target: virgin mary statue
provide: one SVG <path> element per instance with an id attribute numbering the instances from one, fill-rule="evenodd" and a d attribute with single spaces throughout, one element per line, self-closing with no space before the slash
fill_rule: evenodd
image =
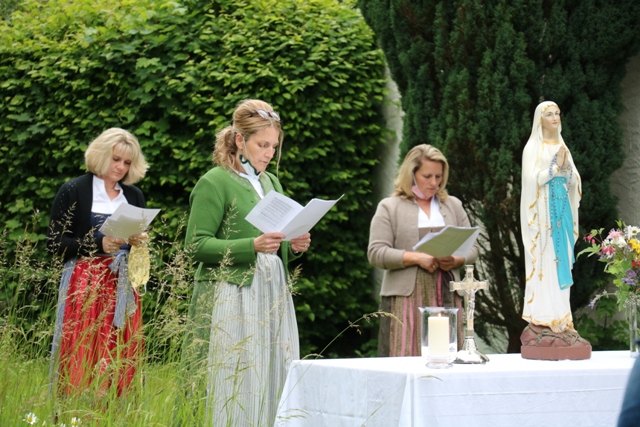
<path id="1" fill-rule="evenodd" d="M 523 152 L 522 163 L 521 225 L 526 267 L 526 285 L 523 312 L 523 318 L 530 324 L 522 334 L 522 357 L 540 359 L 581 359 L 590 357 L 591 347 L 574 329 L 570 305 L 570 288 L 573 284 L 572 269 L 575 260 L 574 246 L 578 236 L 578 209 L 581 198 L 581 179 L 570 152 L 561 135 L 562 128 L 559 108 L 555 102 L 545 101 L 538 105 L 535 111 L 531 134 Z"/>

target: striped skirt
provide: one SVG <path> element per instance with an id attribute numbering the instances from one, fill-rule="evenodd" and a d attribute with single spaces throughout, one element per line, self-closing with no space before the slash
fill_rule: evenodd
<path id="1" fill-rule="evenodd" d="M 378 344 L 378 356 L 400 357 L 405 356 L 421 356 L 421 337 L 422 315 L 418 307 L 459 307 L 457 324 L 458 334 L 458 344 L 459 350 L 463 343 L 463 316 L 462 301 L 457 292 L 449 292 L 449 281 L 453 280 L 453 276 L 447 272 L 430 273 L 422 269 L 418 269 L 415 288 L 412 294 L 408 296 L 381 296 L 381 310 L 391 314 L 396 317 L 381 317 Z"/>
<path id="2" fill-rule="evenodd" d="M 208 356 L 207 395 L 207 412 L 212 426 L 253 426 L 273 426 L 279 400 L 291 361 L 299 359 L 299 341 L 297 325 L 291 293 L 286 282 L 285 271 L 281 260 L 277 255 L 259 253 L 252 285 L 240 287 L 234 284 L 217 283 L 212 312 L 210 342 Z"/>

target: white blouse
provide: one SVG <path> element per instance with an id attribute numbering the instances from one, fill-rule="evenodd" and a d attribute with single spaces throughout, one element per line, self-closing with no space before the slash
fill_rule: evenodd
<path id="1" fill-rule="evenodd" d="M 430 217 L 419 207 L 418 228 L 429 228 L 444 227 L 445 225 L 444 219 L 440 211 L 440 203 L 436 196 L 431 197 L 430 210 Z"/>
<path id="2" fill-rule="evenodd" d="M 93 199 L 91 211 L 94 213 L 107 214 L 113 214 L 120 204 L 125 203 L 129 204 L 123 193 L 122 188 L 119 183 L 115 183 L 115 189 L 119 190 L 118 196 L 112 200 L 109 197 L 105 187 L 104 180 L 94 175 L 93 178 Z"/>

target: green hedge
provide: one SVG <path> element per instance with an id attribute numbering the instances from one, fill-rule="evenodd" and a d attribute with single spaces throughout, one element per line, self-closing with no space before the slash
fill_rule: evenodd
<path id="1" fill-rule="evenodd" d="M 27 0 L 0 24 L 0 215 L 11 241 L 24 234 L 24 224 L 35 210 L 45 212 L 33 235 L 43 240 L 50 206 L 60 183 L 83 172 L 83 151 L 93 138 L 110 126 L 124 127 L 137 135 L 151 166 L 148 175 L 139 185 L 147 197 L 149 206 L 162 208 L 163 233 L 175 240 L 179 222 L 188 210 L 188 195 L 195 182 L 211 165 L 210 157 L 216 131 L 226 125 L 238 101 L 254 96 L 271 102 L 283 118 L 285 141 L 279 176 L 288 194 L 304 205 L 311 197 L 344 198 L 312 232 L 313 248 L 303 260 L 296 301 L 303 352 L 318 352 L 350 322 L 377 308 L 371 293 L 370 267 L 366 259 L 369 220 L 375 205 L 370 184 L 377 146 L 383 142 L 382 120 L 379 111 L 384 96 L 383 55 L 375 46 L 372 33 L 354 8 L 337 0 L 288 0 L 189 2 L 86 0 L 60 1 Z M 357 338 L 355 332 L 339 339 L 328 351 L 333 354 L 350 355 L 373 348 L 375 340 L 369 333 Z"/>

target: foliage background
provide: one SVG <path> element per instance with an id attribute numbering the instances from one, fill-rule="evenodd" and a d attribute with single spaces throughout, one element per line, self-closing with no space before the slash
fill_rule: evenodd
<path id="1" fill-rule="evenodd" d="M 237 102 L 250 96 L 270 101 L 283 118 L 285 140 L 279 175 L 287 194 L 304 204 L 313 197 L 334 199 L 344 194 L 343 200 L 314 228 L 312 249 L 301 261 L 302 275 L 297 284 L 299 295 L 295 296 L 303 354 L 319 351 L 351 321 L 376 309 L 366 255 L 369 221 L 374 205 L 370 183 L 376 148 L 384 139 L 379 109 L 384 95 L 383 57 L 359 12 L 347 3 L 333 0 L 233 1 L 87 0 L 27 0 L 3 8 L 0 23 L 0 178 L 0 221 L 8 231 L 8 249 L 24 232 L 26 222 L 35 211 L 47 212 L 61 183 L 83 172 L 83 152 L 90 141 L 109 126 L 123 127 L 137 135 L 151 167 L 147 177 L 139 185 L 147 197 L 148 206 L 163 208 L 156 232 L 181 243 L 179 224 L 188 210 L 188 194 L 199 177 L 209 168 L 215 132 L 226 125 Z M 361 335 L 351 330 L 332 345 L 328 354 L 347 356 L 375 349 L 374 327 L 368 324 Z M 49 216 L 40 214 L 37 225 L 29 232 L 36 240 L 43 240 Z M 155 295 L 148 301 L 162 303 L 162 298 Z M 147 307 L 147 314 L 158 312 L 154 307 Z M 150 283 L 150 292 L 161 292 Z"/>
<path id="2" fill-rule="evenodd" d="M 476 332 L 487 341 L 495 342 L 495 331 L 508 331 L 508 352 L 519 352 L 519 336 L 526 324 L 521 318 L 525 279 L 519 218 L 521 155 L 531 130 L 531 118 L 538 103 L 544 100 L 557 101 L 563 116 L 563 134 L 582 178 L 583 190 L 580 212 L 580 226 L 582 235 L 594 228 L 615 226 L 616 202 L 609 189 L 609 177 L 622 163 L 620 115 L 621 107 L 620 85 L 628 58 L 638 52 L 640 44 L 640 3 L 634 0 L 609 1 L 579 0 L 499 0 L 492 2 L 476 0 L 359 0 L 359 5 L 367 22 L 375 32 L 402 97 L 404 116 L 402 153 L 419 143 L 431 143 L 444 151 L 451 167 L 450 192 L 461 199 L 473 220 L 486 228 L 480 240 L 483 248 L 481 277 L 490 280 L 490 289 L 478 297 Z M 574 284 L 571 294 L 573 309 L 584 306 L 593 290 L 604 283 L 602 268 L 594 259 L 580 258 L 573 268 Z M 591 341 L 595 349 L 601 349 L 598 342 Z"/>

